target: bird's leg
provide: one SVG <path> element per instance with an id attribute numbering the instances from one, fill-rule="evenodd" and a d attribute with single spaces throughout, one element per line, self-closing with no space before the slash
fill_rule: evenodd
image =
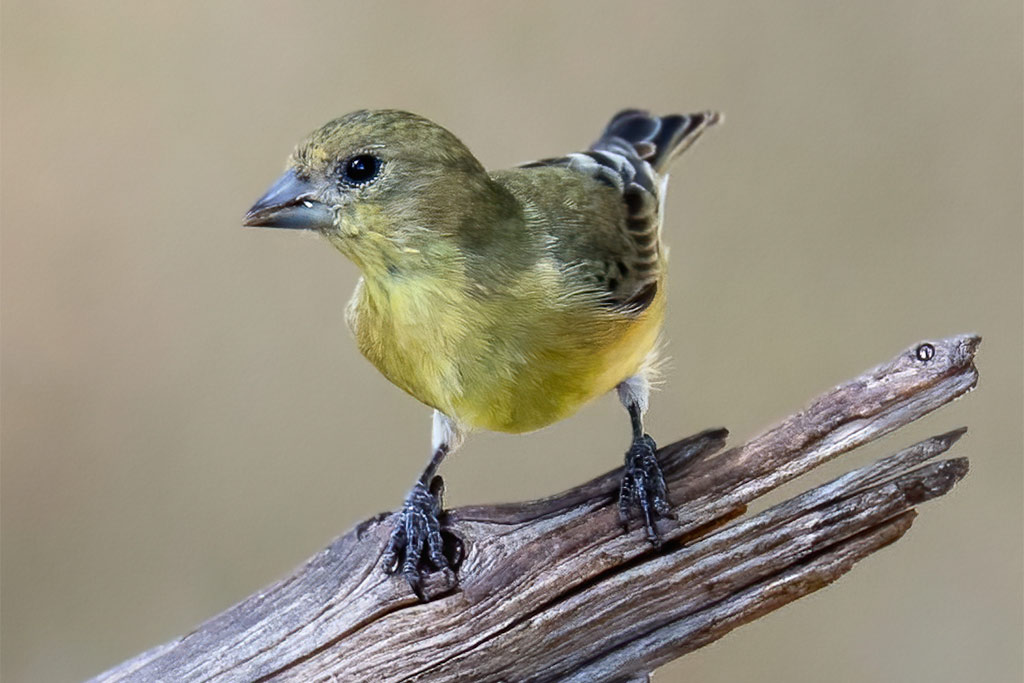
<path id="1" fill-rule="evenodd" d="M 456 424 L 438 411 L 434 411 L 433 454 L 427 466 L 405 499 L 402 509 L 398 514 L 387 546 L 382 557 L 382 562 L 386 572 L 392 574 L 400 570 L 412 589 L 421 600 L 427 601 L 422 589 L 422 578 L 433 570 L 441 571 L 450 570 L 449 563 L 444 553 L 444 545 L 441 530 L 443 479 L 436 474 L 443 459 L 461 444 L 462 435 Z"/>
<path id="2" fill-rule="evenodd" d="M 643 416 L 649 399 L 649 385 L 645 377 L 639 375 L 629 378 L 618 386 L 618 393 L 621 401 L 629 412 L 632 428 L 632 444 L 626 453 L 623 477 L 620 487 L 619 510 L 620 519 L 626 528 L 635 508 L 643 515 L 648 540 L 656 545 L 660 544 L 660 537 L 655 523 L 657 517 L 667 516 L 670 509 L 664 477 L 656 457 L 657 446 L 652 438 L 643 431 Z"/>

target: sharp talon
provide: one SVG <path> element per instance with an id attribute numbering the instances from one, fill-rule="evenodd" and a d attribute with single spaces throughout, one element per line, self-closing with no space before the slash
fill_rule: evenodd
<path id="1" fill-rule="evenodd" d="M 620 491 L 619 520 L 625 531 L 629 531 L 630 511 L 631 503 L 624 502 L 625 496 L 624 497 Z"/>
<path id="2" fill-rule="evenodd" d="M 656 546 L 660 546 L 661 540 L 656 524 L 657 519 L 669 516 L 671 508 L 667 498 L 667 490 L 664 477 L 656 458 L 656 444 L 649 435 L 645 434 L 641 438 L 636 440 L 626 454 L 623 478 L 620 488 L 619 513 L 620 519 L 628 531 L 630 519 L 635 511 L 639 512 L 644 524 L 647 539 Z"/>
<path id="3" fill-rule="evenodd" d="M 403 574 L 413 592 L 420 602 L 424 603 L 428 602 L 427 598 L 422 588 L 421 577 L 419 573 L 415 570 L 408 572 L 403 572 Z"/>

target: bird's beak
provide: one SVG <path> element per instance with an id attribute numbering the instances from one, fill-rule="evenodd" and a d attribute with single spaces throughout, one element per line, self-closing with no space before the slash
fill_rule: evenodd
<path id="1" fill-rule="evenodd" d="M 332 225 L 334 216 L 331 208 L 315 199 L 315 189 L 311 183 L 298 177 L 294 170 L 289 170 L 276 181 L 262 198 L 257 201 L 245 215 L 243 226 L 317 230 L 324 230 Z"/>

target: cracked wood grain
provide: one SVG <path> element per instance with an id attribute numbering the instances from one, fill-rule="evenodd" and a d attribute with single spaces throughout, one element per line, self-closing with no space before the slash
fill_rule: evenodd
<path id="1" fill-rule="evenodd" d="M 450 528 L 466 545 L 457 586 L 440 572 L 425 583 L 432 602 L 419 604 L 400 578 L 385 576 L 377 565 L 389 533 L 389 513 L 367 520 L 307 561 L 289 577 L 258 592 L 185 635 L 116 666 L 92 681 L 607 681 L 641 681 L 658 666 L 713 641 L 737 627 L 834 581 L 862 558 L 899 539 L 911 525 L 918 504 L 947 493 L 967 472 L 966 458 L 931 461 L 951 447 L 965 429 L 930 438 L 752 516 L 742 517 L 748 503 L 807 471 L 917 419 L 971 390 L 978 380 L 973 361 L 979 338 L 966 335 L 916 344 L 889 361 L 820 396 L 810 406 L 740 446 L 723 452 L 726 430 L 710 430 L 662 448 L 659 453 L 674 505 L 672 517 L 659 523 L 666 542 L 655 550 L 635 526 L 625 533 L 618 522 L 615 499 L 620 471 L 613 471 L 556 496 L 525 503 L 460 508 L 449 513 Z"/>

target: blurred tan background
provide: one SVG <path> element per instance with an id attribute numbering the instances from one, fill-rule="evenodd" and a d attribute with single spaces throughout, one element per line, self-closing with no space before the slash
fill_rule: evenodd
<path id="1" fill-rule="evenodd" d="M 277 175 L 294 142 L 328 119 L 359 107 L 399 107 L 422 113 L 455 131 L 488 167 L 500 167 L 583 147 L 620 107 L 641 106 L 665 113 L 717 107 L 728 115 L 674 170 L 665 230 L 672 249 L 668 334 L 674 369 L 653 404 L 649 430 L 664 443 L 709 426 L 727 425 L 738 442 L 919 339 L 968 331 L 983 333 L 980 388 L 969 397 L 784 492 L 789 493 L 925 437 L 966 423 L 972 431 L 954 452 L 972 457 L 972 474 L 950 495 L 926 506 L 910 534 L 833 585 L 659 671 L 657 681 L 1020 681 L 1022 677 L 1022 10 L 1019 2 L 559 3 L 39 3 L 5 0 L 2 30 L 2 677 L 5 682 L 80 680 L 183 632 L 285 573 L 357 521 L 398 504 L 428 456 L 429 411 L 387 383 L 354 349 L 341 312 L 358 274 L 346 260 L 313 238 L 239 228 L 241 215 Z M 529 436 L 477 435 L 444 469 L 452 505 L 525 499 L 556 492 L 619 464 L 628 437 L 626 415 L 610 397 L 557 426 Z"/>

